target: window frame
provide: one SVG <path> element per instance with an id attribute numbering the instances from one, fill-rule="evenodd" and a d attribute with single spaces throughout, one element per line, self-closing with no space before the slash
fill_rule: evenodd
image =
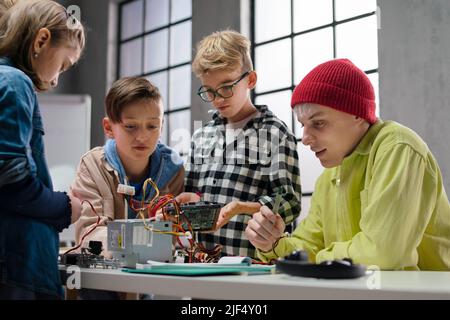
<path id="1" fill-rule="evenodd" d="M 256 0 L 250 0 L 250 39 L 252 48 L 251 55 L 253 63 L 256 67 L 256 55 L 255 57 L 256 48 L 265 45 L 287 39 L 290 39 L 291 47 L 291 85 L 286 87 L 279 88 L 271 90 L 261 91 L 256 93 L 254 89 L 251 93 L 252 102 L 259 96 L 281 92 L 290 90 L 291 95 L 295 88 L 294 51 L 294 41 L 295 37 L 331 27 L 333 35 L 333 58 L 337 58 L 336 30 L 339 25 L 377 15 L 377 10 L 372 11 L 362 14 L 357 15 L 340 20 L 336 20 L 336 0 L 332 0 L 332 22 L 297 32 L 294 32 L 294 0 L 290 0 L 290 32 L 289 34 L 260 42 L 256 43 Z M 292 131 L 296 137 L 297 143 L 301 143 L 301 138 L 297 137 L 298 136 L 294 115 L 291 115 L 291 121 Z M 368 75 L 380 72 L 379 71 L 379 67 L 368 70 L 362 70 Z M 314 192 L 302 192 L 302 197 L 311 197 Z"/>
<path id="2" fill-rule="evenodd" d="M 141 52 L 141 73 L 134 75 L 147 78 L 155 74 L 163 72 L 167 72 L 167 101 L 164 101 L 165 107 L 164 115 L 166 119 L 165 120 L 164 129 L 167 134 L 167 145 L 170 145 L 170 116 L 175 113 L 191 110 L 191 104 L 185 106 L 169 109 L 170 102 L 170 92 L 171 70 L 185 66 L 191 66 L 192 60 L 192 53 L 189 61 L 172 65 L 170 62 L 171 38 L 171 28 L 186 22 L 191 21 L 192 26 L 192 11 L 190 16 L 171 23 L 172 5 L 172 0 L 168 0 L 169 9 L 168 11 L 169 19 L 168 23 L 156 28 L 151 29 L 146 31 L 146 7 L 147 1 L 143 0 L 142 25 L 142 32 L 139 33 L 133 36 L 121 39 L 122 27 L 122 12 L 124 6 L 130 3 L 139 1 L 141 0 L 127 0 L 119 2 L 118 13 L 118 33 L 116 49 L 117 47 L 116 74 L 116 81 L 122 77 L 120 73 L 121 61 L 121 48 L 123 44 L 139 39 L 142 39 Z M 163 30 L 168 30 L 168 50 L 169 54 L 167 67 L 147 72 L 144 71 L 145 67 L 145 38 L 149 35 L 162 31 Z M 192 96 L 192 91 L 190 87 L 189 91 Z M 192 0 L 191 1 L 191 8 L 192 6 Z"/>

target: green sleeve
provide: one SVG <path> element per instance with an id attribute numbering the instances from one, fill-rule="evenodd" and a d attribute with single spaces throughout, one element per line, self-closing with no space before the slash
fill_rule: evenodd
<path id="1" fill-rule="evenodd" d="M 417 265 L 418 257 L 417 250 L 433 210 L 436 196 L 436 176 L 427 168 L 427 159 L 406 144 L 398 144 L 381 152 L 376 156 L 371 174 L 372 178 L 366 189 L 361 192 L 361 218 L 359 223 L 360 231 L 349 241 L 333 243 L 318 253 L 316 259 L 318 263 L 327 260 L 350 258 L 355 262 L 370 266 L 374 265 L 382 269 L 405 269 Z"/>

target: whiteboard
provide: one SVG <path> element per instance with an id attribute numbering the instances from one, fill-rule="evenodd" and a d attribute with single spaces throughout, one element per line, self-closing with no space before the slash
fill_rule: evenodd
<path id="1" fill-rule="evenodd" d="M 67 191 L 74 177 L 81 156 L 90 149 L 91 109 L 91 100 L 89 95 L 38 95 L 38 99 L 45 132 L 44 138 L 46 158 L 52 178 L 55 190 L 63 191 Z"/>
<path id="2" fill-rule="evenodd" d="M 38 99 L 45 132 L 44 137 L 45 150 L 46 158 L 53 184 L 54 190 L 67 192 L 75 176 L 78 164 L 82 155 L 89 151 L 90 147 L 91 117 L 91 99 L 89 95 L 70 95 L 48 94 L 39 94 Z M 69 229 L 64 230 L 60 236 L 61 241 L 74 240 L 73 224 Z"/>

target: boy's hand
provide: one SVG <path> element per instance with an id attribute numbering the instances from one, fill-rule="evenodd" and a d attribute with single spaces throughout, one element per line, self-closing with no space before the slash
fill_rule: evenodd
<path id="1" fill-rule="evenodd" d="M 155 219 L 156 221 L 160 221 L 164 220 L 164 216 L 162 212 L 162 209 L 161 209 L 157 210 L 157 211 L 155 215 Z"/>
<path id="2" fill-rule="evenodd" d="M 216 226 L 216 230 L 219 229 L 226 224 L 227 224 L 232 217 L 240 213 L 242 213 L 242 209 L 241 202 L 239 201 L 233 201 L 221 208 L 218 220 Z"/>
<path id="3" fill-rule="evenodd" d="M 176 201 L 181 204 L 192 202 L 196 202 L 200 201 L 200 197 L 198 194 L 189 192 L 185 192 L 181 193 L 177 196 L 175 198 Z"/>
<path id="4" fill-rule="evenodd" d="M 237 201 L 233 201 L 222 207 L 219 216 L 218 221 L 216 225 L 216 230 L 228 223 L 230 219 L 236 215 L 241 214 L 246 214 L 251 215 L 259 211 L 262 205 L 258 202 L 249 202 Z"/>
<path id="5" fill-rule="evenodd" d="M 176 196 L 175 199 L 179 204 L 182 204 L 192 202 L 196 202 L 200 201 L 200 197 L 198 194 L 189 192 L 183 192 Z M 162 209 L 160 209 L 156 212 L 155 217 L 155 221 L 160 221 L 164 220 L 164 216 L 162 212 Z M 176 222 L 174 217 L 170 215 L 166 215 L 169 221 Z"/>
<path id="6" fill-rule="evenodd" d="M 175 216 L 168 214 L 166 214 L 167 219 L 168 220 L 164 219 L 164 214 L 162 213 L 162 209 L 160 209 L 156 212 L 155 216 L 155 220 L 158 221 L 173 221 L 171 222 L 175 223 L 177 222 Z"/>
<path id="7" fill-rule="evenodd" d="M 267 206 L 262 206 L 260 211 L 254 214 L 252 219 L 248 223 L 245 233 L 249 241 L 257 248 L 263 251 L 268 251 L 272 250 L 274 243 L 281 237 L 283 233 L 286 225 L 279 214 L 274 214 Z"/>

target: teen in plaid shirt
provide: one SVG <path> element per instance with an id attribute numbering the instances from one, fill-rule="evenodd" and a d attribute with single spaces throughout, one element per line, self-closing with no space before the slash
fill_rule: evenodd
<path id="1" fill-rule="evenodd" d="M 218 226 L 223 227 L 211 234 L 198 234 L 198 238 L 208 249 L 218 244 L 222 245 L 222 254 L 226 255 L 255 256 L 255 249 L 245 237 L 244 232 L 251 217 L 263 204 L 273 209 L 276 193 L 282 193 L 278 211 L 287 225 L 291 223 L 300 213 L 301 190 L 296 139 L 283 122 L 276 117 L 266 106 L 253 106 L 249 94 L 256 84 L 257 76 L 253 69 L 249 52 L 250 48 L 249 40 L 235 31 L 223 31 L 211 34 L 200 42 L 192 68 L 203 84 L 198 93 L 203 100 L 210 102 L 217 109 L 211 121 L 194 133 L 188 162 L 186 166 L 186 192 L 201 192 L 202 200 L 217 202 L 225 205 L 221 210 Z"/>

